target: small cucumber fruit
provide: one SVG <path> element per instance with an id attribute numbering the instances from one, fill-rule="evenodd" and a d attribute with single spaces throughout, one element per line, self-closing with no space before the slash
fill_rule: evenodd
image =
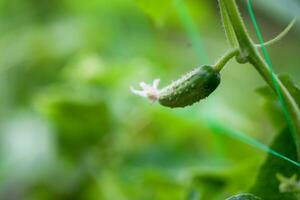
<path id="1" fill-rule="evenodd" d="M 220 76 L 219 72 L 214 69 L 214 67 L 207 65 L 203 65 L 193 70 L 163 89 L 160 93 L 158 100 L 161 105 L 173 108 L 176 107 L 183 107 L 191 105 L 196 102 L 209 96 L 217 87 L 220 83 Z"/>

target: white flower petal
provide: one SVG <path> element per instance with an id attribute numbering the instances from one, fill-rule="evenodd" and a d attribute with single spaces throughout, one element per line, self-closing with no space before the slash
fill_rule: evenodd
<path id="1" fill-rule="evenodd" d="M 139 84 L 141 88 L 145 89 L 143 88 L 145 88 L 147 84 L 144 82 L 140 82 L 140 84 Z"/>
<path id="2" fill-rule="evenodd" d="M 153 87 L 151 85 L 144 83 L 146 82 L 142 82 L 141 81 L 140 86 L 143 90 L 149 90 Z"/>
<path id="3" fill-rule="evenodd" d="M 153 82 L 152 87 L 153 85 L 153 88 L 157 89 L 158 86 L 160 82 L 160 79 L 155 79 Z"/>
<path id="4" fill-rule="evenodd" d="M 151 83 L 153 84 L 147 84 L 144 82 L 140 82 L 140 88 L 141 86 L 142 90 L 137 90 L 132 87 L 130 87 L 130 90 L 135 94 L 144 97 L 148 99 L 152 102 L 155 102 L 159 98 L 160 90 L 157 88 L 159 84 L 160 80 L 161 79 L 156 79 Z"/>
<path id="5" fill-rule="evenodd" d="M 131 92 L 139 96 L 146 97 L 147 97 L 147 93 L 143 90 L 137 90 L 132 87 L 130 87 Z"/>

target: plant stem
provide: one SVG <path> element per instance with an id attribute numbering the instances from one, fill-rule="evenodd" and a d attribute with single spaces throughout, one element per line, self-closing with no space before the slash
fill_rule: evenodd
<path id="1" fill-rule="evenodd" d="M 228 15 L 227 10 L 223 1 L 219 1 L 220 14 L 221 14 L 222 21 L 225 32 L 226 37 L 229 43 L 232 48 L 237 48 L 239 45 L 233 28 L 232 24 Z"/>
<path id="2" fill-rule="evenodd" d="M 247 54 L 246 54 L 249 50 L 253 49 L 253 44 L 250 37 L 249 36 L 245 26 L 236 4 L 235 0 L 219 0 L 220 4 L 224 3 L 226 8 L 228 12 L 227 12 L 232 24 L 239 44 L 240 50 L 243 55 L 247 56 Z"/>
<path id="3" fill-rule="evenodd" d="M 214 66 L 215 66 L 215 70 L 217 71 L 221 71 L 222 69 L 226 64 L 229 60 L 238 54 L 239 50 L 237 47 L 236 49 L 232 49 L 227 52 L 218 60 Z"/>
<path id="4" fill-rule="evenodd" d="M 228 12 L 229 17 L 233 25 L 234 30 L 239 44 L 240 50 L 243 56 L 247 57 L 247 59 L 256 69 L 272 89 L 278 94 L 279 100 L 282 100 L 283 108 L 290 129 L 293 134 L 296 143 L 298 156 L 298 160 L 300 161 L 300 112 L 298 107 L 295 101 L 289 92 L 276 75 L 270 70 L 268 65 L 260 55 L 250 38 L 239 11 L 235 0 L 218 0 L 224 3 Z"/>

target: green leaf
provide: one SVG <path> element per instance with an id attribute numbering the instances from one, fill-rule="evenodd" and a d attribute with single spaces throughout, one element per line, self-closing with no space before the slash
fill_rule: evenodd
<path id="1" fill-rule="evenodd" d="M 295 100 L 299 108 L 300 106 L 300 90 L 299 86 L 296 85 L 291 79 L 288 75 L 282 75 L 281 74 L 280 79 L 284 85 L 285 85 L 292 96 Z"/>
<path id="2" fill-rule="evenodd" d="M 238 47 L 238 42 L 232 25 L 230 20 L 225 6 L 223 0 L 220 0 L 219 2 L 220 10 L 222 21 L 224 27 L 225 33 L 231 47 Z"/>
<path id="3" fill-rule="evenodd" d="M 288 90 L 295 100 L 299 107 L 300 107 L 300 90 L 299 86 L 296 85 L 291 79 L 288 75 L 280 75 L 279 78 Z M 276 98 L 275 93 L 271 90 L 269 86 L 265 86 L 258 88 L 256 91 L 262 96 L 271 100 L 276 100 Z"/>
<path id="4" fill-rule="evenodd" d="M 201 194 L 201 199 L 217 199 L 218 195 L 220 194 L 222 190 L 228 186 L 229 181 L 229 177 L 226 173 L 225 171 L 216 172 L 210 171 L 212 172 L 206 171 L 204 172 L 195 174 L 193 178 L 193 184 L 197 189 L 198 193 Z"/>
<path id="5" fill-rule="evenodd" d="M 256 181 L 254 185 L 251 190 L 252 193 L 261 197 L 267 200 L 288 200 L 286 199 L 292 200 L 296 199 L 294 195 L 290 193 L 280 193 L 279 188 L 279 182 L 275 175 L 279 173 L 287 177 L 294 175 L 299 173 L 299 167 L 290 164 L 284 160 L 278 158 L 268 154 L 268 156 L 261 168 Z M 285 127 L 286 125 L 284 116 L 281 110 L 280 104 L 276 95 L 267 85 L 256 90 L 262 96 L 267 99 L 264 107 L 272 121 L 274 125 L 281 127 Z M 276 137 L 270 147 L 272 149 L 280 153 L 293 160 L 297 160 L 296 146 L 292 136 L 291 132 L 286 128 Z M 285 75 L 280 75 L 280 79 L 295 100 L 299 107 L 300 105 L 300 89 L 289 77 Z"/>
<path id="6" fill-rule="evenodd" d="M 262 200 L 262 199 L 251 194 L 240 194 L 230 197 L 227 199 L 225 200 Z"/>
<path id="7" fill-rule="evenodd" d="M 267 101 L 263 104 L 264 109 L 268 115 L 273 125 L 281 129 L 286 125 L 284 116 L 282 112 L 280 103 L 277 98 L 275 93 L 271 90 L 269 86 L 264 86 L 257 89 L 257 93 L 264 97 Z M 300 108 L 300 88 L 286 75 L 280 75 L 279 78 L 285 86 L 295 100 L 299 108 Z"/>
<path id="8" fill-rule="evenodd" d="M 252 188 L 251 188 L 250 192 L 258 196 L 259 196 L 265 200 L 296 200 L 293 194 L 287 193 L 279 193 L 279 182 L 275 175 L 279 173 L 285 176 L 289 177 L 295 174 L 299 174 L 299 168 L 296 166 L 291 164 L 284 160 L 269 154 L 266 159 L 259 172 L 256 182 Z M 280 134 L 276 136 L 270 147 L 274 150 L 279 152 L 289 158 L 293 160 L 297 160 L 297 155 L 295 143 L 293 139 L 292 135 L 286 127 Z"/>
<path id="9" fill-rule="evenodd" d="M 35 104 L 38 111 L 48 119 L 53 125 L 57 133 L 57 141 L 64 145 L 59 147 L 65 155 L 77 157 L 80 153 L 96 146 L 100 149 L 104 150 L 105 139 L 108 135 L 110 128 L 110 115 L 108 106 L 104 98 L 99 95 L 95 95 L 95 90 L 85 87 L 78 87 L 66 85 L 57 85 L 48 88 L 42 93 L 36 97 Z M 99 89 L 97 92 L 101 93 Z"/>
<path id="10" fill-rule="evenodd" d="M 148 15 L 154 20 L 156 24 L 161 25 L 165 19 L 172 6 L 172 4 L 171 0 L 135 0 L 135 1 L 141 10 L 145 12 Z"/>

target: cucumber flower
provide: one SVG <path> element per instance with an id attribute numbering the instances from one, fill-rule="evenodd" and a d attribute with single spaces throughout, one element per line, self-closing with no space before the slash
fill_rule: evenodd
<path id="1" fill-rule="evenodd" d="M 147 84 L 144 82 L 140 82 L 140 88 L 141 86 L 142 90 L 137 90 L 132 87 L 130 87 L 131 92 L 137 95 L 148 99 L 152 102 L 154 102 L 158 100 L 160 92 L 161 91 L 157 88 L 160 82 L 160 79 L 155 79 L 152 84 Z"/>

